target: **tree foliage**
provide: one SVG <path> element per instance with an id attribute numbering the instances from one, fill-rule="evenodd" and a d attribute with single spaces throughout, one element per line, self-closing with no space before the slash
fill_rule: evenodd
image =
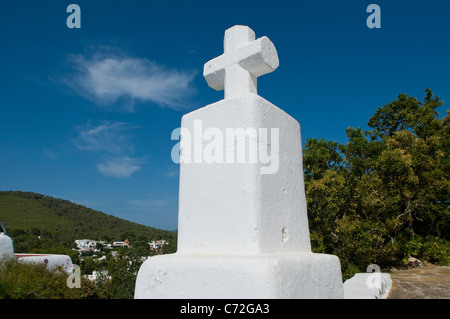
<path id="1" fill-rule="evenodd" d="M 9 260 L 3 260 L 0 264 L 0 299 L 100 299 L 113 298 L 113 297 L 107 283 L 95 283 L 84 278 L 80 279 L 80 288 L 69 288 L 67 284 L 68 276 L 63 270 L 50 270 L 46 268 L 44 264 L 26 263 L 13 259 Z"/>
<path id="2" fill-rule="evenodd" d="M 344 144 L 322 140 L 308 139 L 304 151 L 305 186 L 308 208 L 312 244 L 315 251 L 335 254 L 340 257 L 345 279 L 359 271 L 365 271 L 366 267 L 373 263 L 386 267 L 400 264 L 408 256 L 414 256 L 435 263 L 445 264 L 449 262 L 449 208 L 450 188 L 449 135 L 450 131 L 449 112 L 441 119 L 437 110 L 444 103 L 427 88 L 423 102 L 401 93 L 396 100 L 378 109 L 368 122 L 369 131 L 349 127 L 346 131 L 348 142 Z"/>

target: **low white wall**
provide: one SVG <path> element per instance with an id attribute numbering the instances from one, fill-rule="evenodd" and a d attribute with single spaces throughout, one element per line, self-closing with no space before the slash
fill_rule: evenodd
<path id="1" fill-rule="evenodd" d="M 372 273 L 356 273 L 353 277 L 349 279 L 344 282 L 344 299 L 386 299 L 388 295 L 392 285 L 392 281 L 390 275 L 385 273 L 376 272 Z"/>
<path id="2" fill-rule="evenodd" d="M 13 258 L 14 256 L 13 243 L 10 237 L 4 234 L 5 233 L 0 233 L 0 259 L 7 258 Z"/>
<path id="3" fill-rule="evenodd" d="M 19 261 L 24 262 L 44 264 L 47 264 L 47 268 L 52 270 L 58 267 L 62 267 L 62 269 L 68 273 L 72 273 L 72 262 L 71 258 L 67 255 L 42 254 L 14 254 Z"/>

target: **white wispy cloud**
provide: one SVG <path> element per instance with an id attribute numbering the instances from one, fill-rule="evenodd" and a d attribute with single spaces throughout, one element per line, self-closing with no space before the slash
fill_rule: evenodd
<path id="1" fill-rule="evenodd" d="M 126 157 L 122 157 L 118 158 L 107 159 L 105 163 L 99 164 L 97 166 L 98 171 L 106 176 L 119 178 L 130 177 L 132 174 L 141 169 L 141 165 L 144 161 L 141 159 Z"/>
<path id="2" fill-rule="evenodd" d="M 117 102 L 121 102 L 129 111 L 133 110 L 136 101 L 145 102 L 153 102 L 160 106 L 178 109 L 186 107 L 184 102 L 191 91 L 191 84 L 197 72 L 191 71 L 182 71 L 167 68 L 147 59 L 102 51 L 87 57 L 80 55 L 72 55 L 68 58 L 76 72 L 65 82 L 74 90 L 86 98 L 102 104 L 109 104 Z"/>
<path id="3" fill-rule="evenodd" d="M 141 169 L 145 159 L 141 158 L 133 157 L 134 151 L 133 144 L 131 140 L 132 136 L 131 131 L 139 127 L 133 126 L 128 123 L 104 121 L 96 126 L 90 123 L 78 128 L 78 136 L 74 141 L 75 145 L 79 150 L 93 152 L 99 159 L 100 163 L 96 165 L 97 170 L 102 174 L 109 177 L 122 178 L 129 177 L 134 173 Z"/>
<path id="4" fill-rule="evenodd" d="M 129 132 L 134 129 L 138 128 L 137 126 L 133 126 L 128 123 L 122 122 L 117 122 L 103 121 L 101 124 L 93 126 L 91 122 L 79 128 L 79 135 L 75 141 L 74 140 L 76 147 L 82 150 L 102 152 L 106 152 L 112 154 L 120 154 L 126 152 L 133 152 L 132 145 L 130 141 L 131 136 Z"/>

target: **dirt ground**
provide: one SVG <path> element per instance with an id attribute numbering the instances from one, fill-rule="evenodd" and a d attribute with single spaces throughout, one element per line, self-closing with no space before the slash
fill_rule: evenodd
<path id="1" fill-rule="evenodd" d="M 387 299 L 450 299 L 450 266 L 427 266 L 425 267 L 421 267 L 403 270 L 397 270 L 390 272 L 392 283 L 392 287 L 388 296 Z"/>

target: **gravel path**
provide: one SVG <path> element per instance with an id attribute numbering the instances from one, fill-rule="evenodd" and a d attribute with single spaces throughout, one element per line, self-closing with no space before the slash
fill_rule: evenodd
<path id="1" fill-rule="evenodd" d="M 404 270 L 397 270 L 390 273 L 392 281 L 392 287 L 388 296 L 388 299 L 450 299 L 450 266 L 442 266 L 440 267 L 423 267 Z"/>

